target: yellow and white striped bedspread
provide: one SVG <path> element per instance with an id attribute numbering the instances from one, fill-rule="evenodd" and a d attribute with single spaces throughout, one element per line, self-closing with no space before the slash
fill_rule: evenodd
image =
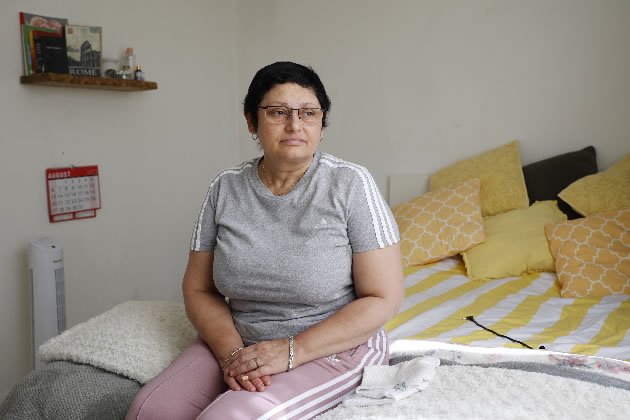
<path id="1" fill-rule="evenodd" d="M 542 345 L 548 350 L 598 356 L 630 361 L 630 296 L 618 296 L 571 298 L 561 298 L 559 285 L 555 273 L 531 273 L 519 278 L 513 277 L 485 282 L 472 281 L 466 275 L 464 264 L 459 257 L 452 257 L 432 264 L 405 268 L 405 300 L 400 311 L 386 326 L 391 340 L 407 338 L 466 344 L 484 347 L 523 347 L 518 344 L 497 336 L 480 328 L 473 323 L 462 318 L 472 315 L 480 324 L 497 332 L 523 342 L 534 348 Z"/>

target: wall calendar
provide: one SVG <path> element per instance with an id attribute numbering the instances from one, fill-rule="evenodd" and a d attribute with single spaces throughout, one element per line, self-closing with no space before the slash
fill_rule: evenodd
<path id="1" fill-rule="evenodd" d="M 93 166 L 58 168 L 52 168 L 46 169 L 46 175 L 49 219 L 50 223 L 79 219 L 96 217 L 96 210 L 101 208 L 98 166 Z"/>

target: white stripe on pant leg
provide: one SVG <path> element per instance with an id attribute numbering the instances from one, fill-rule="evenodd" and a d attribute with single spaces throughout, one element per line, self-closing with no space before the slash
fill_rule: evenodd
<path id="1" fill-rule="evenodd" d="M 339 404 L 348 393 L 344 392 L 343 394 L 334 400 L 329 403 L 310 412 L 305 416 L 299 419 L 307 419 L 312 418 L 323 411 L 335 404 Z M 298 409 L 290 413 L 281 419 L 288 419 L 291 415 L 295 415 L 301 411 L 304 411 L 304 409 L 319 403 L 334 394 L 332 391 L 324 396 L 325 398 L 320 397 L 316 400 L 304 405 L 303 408 Z M 383 360 L 384 352 L 380 352 L 377 350 L 376 354 L 368 364 L 367 362 L 367 366 L 380 365 Z M 364 379 L 362 374 L 356 381 L 352 381 L 353 385 L 355 382 L 359 387 L 358 381 Z M 348 384 L 342 388 L 337 388 L 337 390 L 343 390 L 348 388 Z M 380 340 L 377 340 L 376 348 L 380 348 Z M 379 363 L 373 363 L 375 359 L 379 359 Z M 380 333 L 379 336 L 383 336 Z"/>
<path id="2" fill-rule="evenodd" d="M 382 363 L 385 357 L 389 355 L 389 339 L 387 331 L 383 328 L 383 333 L 384 337 L 383 341 L 384 345 L 382 353 L 382 359 L 381 359 L 379 364 L 383 364 Z"/>
<path id="3" fill-rule="evenodd" d="M 344 390 L 350 387 L 354 387 L 358 386 L 363 376 L 358 376 L 358 377 L 350 381 L 341 387 L 337 388 L 318 398 L 305 404 L 300 406 L 296 409 L 289 413 L 281 417 L 277 420 L 287 420 L 314 406 L 331 397 L 341 392 L 344 396 L 347 392 L 344 392 Z M 311 418 L 314 414 L 311 412 L 307 412 L 302 418 Z"/>
<path id="4" fill-rule="evenodd" d="M 387 344 L 387 334 L 385 329 L 383 328 L 382 327 L 376 335 L 377 337 L 382 338 L 376 344 L 376 348 L 378 352 L 380 352 L 381 356 L 379 361 L 378 364 L 382 364 L 382 362 L 384 359 L 386 354 Z M 368 347 L 372 347 L 372 345 L 370 341 L 368 341 Z M 381 351 L 380 345 L 381 341 L 383 344 L 383 348 Z"/>
<path id="5" fill-rule="evenodd" d="M 288 419 L 297 414 L 329 398 L 340 391 L 344 390 L 352 385 L 360 386 L 358 382 L 363 379 L 363 374 L 354 381 L 349 382 L 345 385 L 330 392 L 300 407 L 281 418 L 282 419 Z M 325 410 L 325 408 L 320 407 L 312 411 L 308 412 L 305 417 L 300 417 L 300 419 L 308 419 Z M 382 353 L 379 358 L 379 352 L 377 351 L 371 361 L 366 365 L 369 366 L 375 365 L 374 361 L 377 359 L 383 360 Z M 338 398 L 334 401 L 340 401 L 349 393 L 345 392 Z M 330 403 L 323 406 L 328 407 Z M 377 342 L 377 347 L 381 347 L 380 346 Z M 379 344 L 380 340 L 378 340 Z"/>
<path id="6" fill-rule="evenodd" d="M 283 403 L 276 406 L 271 410 L 259 417 L 258 420 L 265 420 L 287 408 L 303 399 L 315 394 L 348 378 L 357 373 L 362 368 L 365 361 L 374 351 L 371 349 L 363 358 L 360 364 L 352 370 L 317 387 L 296 396 L 291 399 L 286 401 Z"/>
<path id="7" fill-rule="evenodd" d="M 387 340 L 386 333 L 384 329 L 381 329 L 380 334 L 382 337 L 383 348 L 382 349 L 378 348 L 377 349 L 380 353 L 380 357 L 378 363 L 377 362 L 378 365 L 382 364 L 386 354 L 386 348 Z"/>
<path id="8" fill-rule="evenodd" d="M 349 394 L 344 394 L 338 398 L 333 400 L 327 404 L 320 407 L 316 410 L 313 412 L 309 413 L 310 416 L 316 416 L 332 407 L 336 406 L 336 405 L 341 403 L 346 396 Z M 383 360 L 382 357 L 385 357 L 386 350 L 384 350 L 382 356 L 381 354 L 381 359 L 378 364 L 380 365 Z M 300 420 L 310 418 L 308 417 L 300 417 Z M 386 341 L 382 342 L 385 346 Z"/>
<path id="9" fill-rule="evenodd" d="M 316 399 L 296 408 L 296 409 L 285 415 L 279 418 L 284 419 L 288 419 L 304 411 L 341 392 L 355 384 L 362 379 L 362 373 L 356 380 L 350 381 L 344 385 L 338 388 L 336 388 L 325 394 L 317 398 Z M 380 346 L 381 339 L 377 339 L 376 350 L 374 351 L 374 355 L 369 362 L 366 363 L 366 365 L 375 365 L 374 361 L 378 359 L 382 361 L 383 357 L 382 353 L 377 349 L 381 347 Z M 383 334 L 379 334 L 378 337 L 381 338 Z M 310 415 L 313 413 L 309 413 L 309 417 Z M 346 394 L 344 391 L 344 395 Z"/>
<path id="10" fill-rule="evenodd" d="M 319 414 L 324 411 L 328 410 L 329 408 L 333 407 L 338 404 L 344 399 L 347 394 L 343 394 L 343 395 L 327 404 L 320 407 L 316 410 L 313 412 L 309 413 L 309 417 L 300 417 L 300 420 L 305 419 L 307 419 L 315 416 Z M 385 354 L 384 350 L 382 356 L 381 354 L 381 359 L 378 364 L 380 365 L 382 361 Z M 363 379 L 363 377 L 360 378 Z"/>
<path id="11" fill-rule="evenodd" d="M 349 378 L 358 372 L 360 372 L 370 356 L 376 352 L 371 347 L 363 357 L 360 363 L 353 369 L 338 377 L 332 379 L 327 382 L 301 394 L 296 396 L 289 400 L 283 403 L 278 405 L 268 412 L 259 417 L 259 420 L 265 420 L 304 399 L 313 395 Z"/>
<path id="12" fill-rule="evenodd" d="M 338 398 L 321 407 L 320 407 L 314 412 L 310 413 L 311 416 L 315 416 L 320 414 L 322 412 L 339 404 L 340 404 L 347 394 L 344 394 Z M 310 418 L 308 417 L 301 417 L 300 420 Z"/>
<path id="13" fill-rule="evenodd" d="M 359 386 L 362 379 L 362 374 L 353 379 L 342 386 L 334 389 L 327 393 L 309 402 L 298 407 L 294 410 L 285 415 L 278 418 L 280 420 L 286 420 L 290 419 L 299 414 L 336 395 L 341 394 L 340 398 L 342 398 L 349 393 L 344 391 L 348 388 Z M 304 416 L 299 418 L 311 418 L 314 416 L 314 412 L 308 411 Z"/>

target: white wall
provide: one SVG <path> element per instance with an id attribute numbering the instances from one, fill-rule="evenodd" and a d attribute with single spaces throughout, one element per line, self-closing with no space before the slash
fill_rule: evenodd
<path id="1" fill-rule="evenodd" d="M 630 150 L 630 50 L 626 47 L 630 34 L 630 2 L 623 0 L 563 0 L 391 1 L 363 0 L 303 2 L 294 0 L 170 1 L 83 2 L 67 0 L 58 2 L 9 0 L 0 4 L 0 191 L 3 197 L 0 212 L 0 393 L 29 370 L 30 340 L 26 251 L 27 240 L 45 234 L 64 241 L 69 324 L 76 324 L 127 299 L 180 299 L 179 289 L 192 225 L 209 180 L 219 169 L 259 154 L 248 134 L 241 113 L 242 100 L 255 70 L 276 60 L 292 60 L 313 66 L 323 79 L 334 105 L 322 150 L 367 166 L 385 193 L 386 178 L 389 173 L 430 172 L 455 161 L 519 138 L 523 163 L 595 144 L 602 170 Z M 130 93 L 23 86 L 18 83 L 21 67 L 17 19 L 18 10 L 68 17 L 73 22 L 104 26 L 105 53 L 133 46 L 149 79 L 160 83 L 157 91 Z M 103 208 L 95 219 L 50 225 L 46 217 L 44 168 L 67 164 L 96 164 L 100 165 Z"/>
<path id="2" fill-rule="evenodd" d="M 389 173 L 431 172 L 445 165 L 516 139 L 521 141 L 521 157 L 524 164 L 593 144 L 597 147 L 599 167 L 606 168 L 630 150 L 630 50 L 627 46 L 630 35 L 630 2 L 623 0 L 497 0 L 351 1 L 319 0 L 316 5 L 286 0 L 258 2 L 255 11 L 249 2 L 239 2 L 239 85 L 244 87 L 259 67 L 276 59 L 288 59 L 312 65 L 322 78 L 333 100 L 332 121 L 321 149 L 368 167 L 383 190 Z M 241 152 L 248 151 L 246 131 L 243 127 Z"/>
<path id="3" fill-rule="evenodd" d="M 26 249 L 28 241 L 40 236 L 51 236 L 64 242 L 67 313 L 69 327 L 128 299 L 181 299 L 180 287 L 192 228 L 211 178 L 224 164 L 238 160 L 234 136 L 239 99 L 235 93 L 236 54 L 235 47 L 236 6 L 231 2 L 199 0 L 92 1 L 68 0 L 55 2 L 10 0 L 0 3 L 0 201 L 0 395 L 30 370 L 30 315 Z M 103 26 L 104 56 L 118 55 L 128 46 L 133 47 L 148 79 L 158 82 L 158 91 L 122 92 L 20 85 L 22 70 L 18 20 L 18 11 L 65 17 L 72 23 Z M 103 206 L 94 219 L 51 224 L 47 220 L 45 168 L 68 165 L 99 164 Z"/>

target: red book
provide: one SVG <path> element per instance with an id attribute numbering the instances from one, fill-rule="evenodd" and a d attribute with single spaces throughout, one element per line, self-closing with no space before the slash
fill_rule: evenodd
<path id="1" fill-rule="evenodd" d="M 21 36 L 23 47 L 24 69 L 24 74 L 28 76 L 33 74 L 33 66 L 36 64 L 32 61 L 34 55 L 32 51 L 30 39 L 31 36 L 29 32 L 33 30 L 38 30 L 48 32 L 53 32 L 63 34 L 63 28 L 69 21 L 65 18 L 58 18 L 22 12 L 19 13 Z"/>

